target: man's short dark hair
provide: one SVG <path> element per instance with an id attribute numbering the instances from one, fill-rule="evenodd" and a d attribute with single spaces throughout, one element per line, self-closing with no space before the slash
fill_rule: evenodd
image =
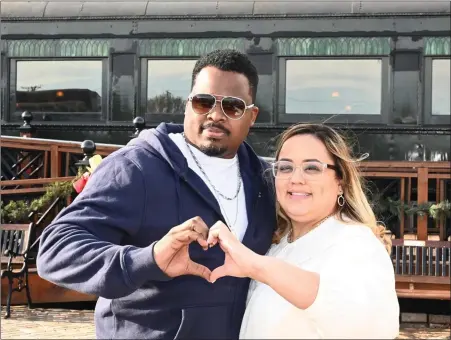
<path id="1" fill-rule="evenodd" d="M 242 74 L 247 78 L 251 89 L 252 99 L 255 102 L 258 83 L 258 73 L 255 67 L 246 55 L 235 50 L 229 49 L 220 49 L 211 52 L 201 57 L 195 64 L 192 74 L 192 87 L 194 86 L 197 75 L 204 68 L 210 66 L 214 67 L 222 71 L 228 71 Z"/>

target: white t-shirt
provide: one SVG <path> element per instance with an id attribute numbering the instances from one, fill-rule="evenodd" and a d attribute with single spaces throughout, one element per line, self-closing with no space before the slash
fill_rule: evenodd
<path id="1" fill-rule="evenodd" d="M 399 305 L 395 288 L 395 277 L 392 262 L 385 248 L 368 227 L 343 223 L 332 216 L 318 227 L 292 243 L 288 243 L 286 235 L 278 245 L 273 245 L 266 256 L 272 256 L 293 264 L 300 268 L 320 274 L 320 284 L 316 299 L 310 307 L 304 310 L 297 308 L 264 283 L 252 281 L 249 289 L 247 305 L 241 328 L 240 338 L 247 339 L 341 339 L 395 339 L 399 332 Z"/>
<path id="2" fill-rule="evenodd" d="M 244 190 L 244 185 L 242 182 L 238 196 L 232 200 L 227 200 L 216 193 L 197 165 L 191 154 L 181 133 L 171 133 L 169 136 L 179 148 L 187 160 L 188 166 L 200 176 L 216 198 L 219 204 L 222 213 L 225 218 L 225 222 L 229 225 L 239 240 L 242 240 L 246 231 L 248 224 L 247 214 Z M 218 191 L 227 197 L 233 197 L 236 192 L 238 181 L 237 171 L 238 163 L 238 155 L 231 159 L 207 156 L 195 147 L 189 146 L 192 151 L 210 180 Z"/>

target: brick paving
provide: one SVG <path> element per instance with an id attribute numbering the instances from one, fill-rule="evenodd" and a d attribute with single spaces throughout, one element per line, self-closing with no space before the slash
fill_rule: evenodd
<path id="1" fill-rule="evenodd" d="M 8 320 L 3 318 L 5 312 L 2 305 L 1 331 L 1 339 L 95 339 L 95 333 L 93 319 L 94 315 L 92 310 L 76 310 L 49 308 L 35 308 L 30 310 L 25 306 L 13 306 L 11 312 L 11 316 Z M 410 324 L 404 324 L 400 335 L 398 339 L 450 339 L 450 329 L 439 327 L 427 327 Z"/>

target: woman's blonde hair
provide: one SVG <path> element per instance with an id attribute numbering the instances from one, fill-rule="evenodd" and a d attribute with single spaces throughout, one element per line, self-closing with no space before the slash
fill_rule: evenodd
<path id="1" fill-rule="evenodd" d="M 341 181 L 345 203 L 341 208 L 337 203 L 337 216 L 342 222 L 352 221 L 369 227 L 373 232 L 383 243 L 389 253 L 391 250 L 391 240 L 387 235 L 385 229 L 377 220 L 364 191 L 364 183 L 363 176 L 360 175 L 356 163 L 359 161 L 352 158 L 350 148 L 343 137 L 335 130 L 323 124 L 298 124 L 289 128 L 282 133 L 276 151 L 275 160 L 278 160 L 282 147 L 287 140 L 297 135 L 305 134 L 312 135 L 321 140 L 332 157 L 337 168 L 337 176 Z M 273 243 L 279 243 L 281 238 L 285 236 L 292 226 L 292 222 L 278 202 L 276 202 L 277 220 L 277 227 L 273 239 Z"/>

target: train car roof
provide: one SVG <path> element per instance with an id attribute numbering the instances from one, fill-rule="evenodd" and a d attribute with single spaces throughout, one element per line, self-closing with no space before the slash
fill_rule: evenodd
<path id="1" fill-rule="evenodd" d="M 108 18 L 112 19 L 149 18 L 159 19 L 207 17 L 216 18 L 238 17 L 249 18 L 276 17 L 329 16 L 338 16 L 413 15 L 437 15 L 450 14 L 450 1 L 407 0 L 397 1 L 378 0 L 364 1 L 347 1 L 339 0 L 317 1 L 302 1 L 296 0 L 280 1 L 276 0 L 236 1 L 192 1 L 188 0 L 170 1 L 160 0 L 144 1 L 88 0 L 78 1 L 64 0 L 44 1 L 4 0 L 0 2 L 1 19 L 7 21 L 12 20 L 29 19 L 33 20 L 62 18 L 67 19 L 87 19 Z"/>

